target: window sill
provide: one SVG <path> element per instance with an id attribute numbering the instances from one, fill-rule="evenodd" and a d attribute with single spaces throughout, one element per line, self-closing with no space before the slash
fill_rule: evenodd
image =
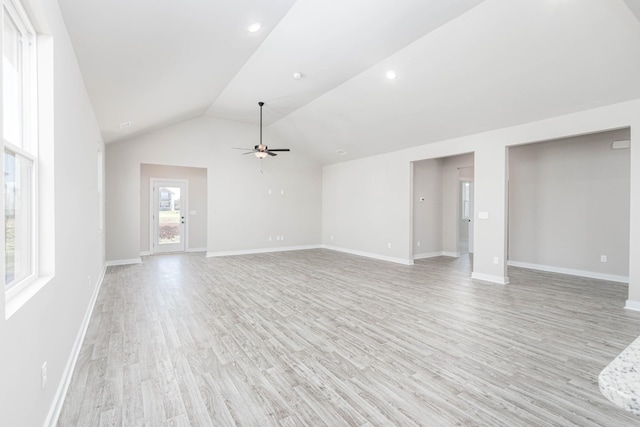
<path id="1" fill-rule="evenodd" d="M 12 296 L 7 296 L 5 308 L 5 319 L 9 319 L 14 314 L 25 304 L 48 283 L 53 279 L 53 276 L 41 276 L 34 280 Z"/>

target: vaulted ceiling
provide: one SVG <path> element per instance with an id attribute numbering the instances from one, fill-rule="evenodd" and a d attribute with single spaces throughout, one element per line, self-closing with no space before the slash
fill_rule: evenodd
<path id="1" fill-rule="evenodd" d="M 115 141 L 205 114 L 257 125 L 259 100 L 265 102 L 264 118 L 274 146 L 287 145 L 326 164 L 541 119 L 640 97 L 640 8 L 638 0 L 336 0 L 184 0 L 178 3 L 168 0 L 58 0 L 106 143 Z M 261 29 L 253 34 L 247 31 L 248 25 L 260 21 Z M 392 81 L 385 76 L 392 69 L 398 76 Z"/>

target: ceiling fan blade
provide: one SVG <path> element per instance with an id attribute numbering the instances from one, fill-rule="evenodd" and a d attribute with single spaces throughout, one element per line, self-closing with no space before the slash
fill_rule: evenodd
<path id="1" fill-rule="evenodd" d="M 284 152 L 288 152 L 291 150 L 289 149 L 269 149 L 268 151 Z"/>
<path id="2" fill-rule="evenodd" d="M 259 151 L 255 150 L 252 150 L 244 153 L 241 154 L 243 155 L 252 154 Z"/>
<path id="3" fill-rule="evenodd" d="M 236 147 L 232 147 L 232 149 L 243 150 L 253 150 L 250 148 L 244 148 Z"/>
<path id="4" fill-rule="evenodd" d="M 271 156 L 277 156 L 277 154 L 271 152 L 271 150 L 265 152 L 267 153 L 267 154 Z"/>

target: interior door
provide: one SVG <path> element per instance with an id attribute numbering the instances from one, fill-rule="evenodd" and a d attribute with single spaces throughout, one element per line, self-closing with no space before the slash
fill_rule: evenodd
<path id="1" fill-rule="evenodd" d="M 185 181 L 170 181 L 152 180 L 152 220 L 153 228 L 152 232 L 153 240 L 153 253 L 176 252 L 184 252 L 186 247 L 187 226 L 186 222 L 187 202 L 187 186 Z"/>

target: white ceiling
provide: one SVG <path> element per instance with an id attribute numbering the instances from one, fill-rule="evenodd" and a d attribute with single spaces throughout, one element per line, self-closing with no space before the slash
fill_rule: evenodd
<path id="1" fill-rule="evenodd" d="M 266 102 L 264 114 L 272 146 L 287 146 L 316 157 L 321 163 L 331 163 L 540 119 L 640 97 L 640 0 L 387 0 L 184 0 L 178 5 L 170 0 L 58 0 L 61 7 L 105 141 L 110 142 L 205 114 L 258 124 L 258 101 Z M 257 20 L 264 26 L 257 34 L 247 33 L 246 27 Z M 388 81 L 384 73 L 394 68 L 399 78 Z M 120 130 L 118 124 L 129 120 L 132 126 Z M 293 80 L 293 72 L 303 73 L 303 79 Z M 341 157 L 335 153 L 339 148 L 349 153 Z"/>

